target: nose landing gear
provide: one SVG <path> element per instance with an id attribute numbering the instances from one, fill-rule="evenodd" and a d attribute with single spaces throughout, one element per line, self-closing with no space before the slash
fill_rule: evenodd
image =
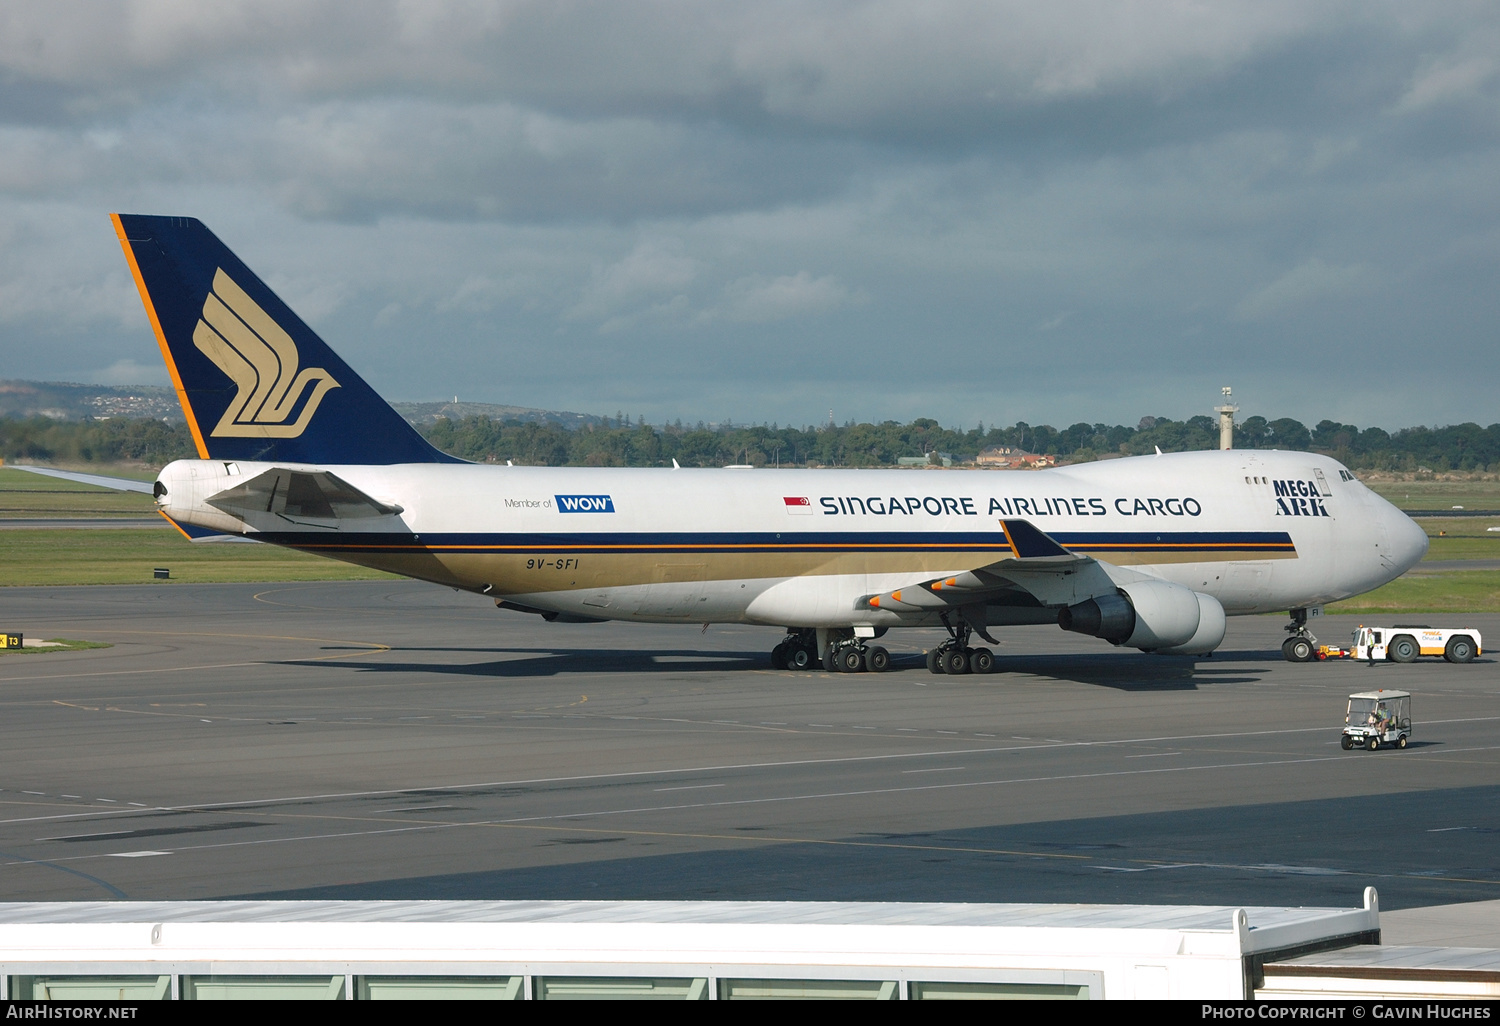
<path id="1" fill-rule="evenodd" d="M 1291 622 L 1283 629 L 1290 635 L 1283 643 L 1281 647 L 1284 658 L 1290 662 L 1309 662 L 1315 660 L 1317 653 L 1317 639 L 1307 628 L 1308 612 L 1306 608 L 1290 610 Z"/>

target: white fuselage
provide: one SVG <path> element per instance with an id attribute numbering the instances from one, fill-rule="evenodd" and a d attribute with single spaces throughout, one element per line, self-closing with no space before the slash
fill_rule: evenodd
<path id="1" fill-rule="evenodd" d="M 911 626 L 933 622 L 927 614 L 870 608 L 868 596 L 983 567 L 1013 554 L 999 521 L 1026 520 L 1073 553 L 1095 558 L 1113 580 L 1161 579 L 1214 597 L 1230 615 L 1314 606 L 1366 592 L 1398 576 L 1424 555 L 1428 539 L 1414 523 L 1327 456 L 1275 451 L 1211 451 L 1120 459 L 1040 471 L 689 470 L 554 468 L 445 464 L 295 468 L 327 471 L 399 513 L 350 520 L 322 519 L 285 510 L 228 515 L 205 500 L 279 464 L 179 461 L 162 470 L 162 511 L 181 523 L 235 533 L 485 594 L 537 610 L 587 617 L 658 622 L 736 622 L 798 627 Z M 1025 602 L 990 612 L 990 624 L 1056 621 L 1057 608 Z"/>

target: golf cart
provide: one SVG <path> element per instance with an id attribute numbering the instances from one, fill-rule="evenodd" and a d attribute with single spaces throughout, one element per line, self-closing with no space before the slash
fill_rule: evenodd
<path id="1" fill-rule="evenodd" d="M 1349 696 L 1340 747 L 1347 750 L 1360 746 L 1373 752 L 1383 745 L 1392 745 L 1404 750 L 1411 732 L 1411 695 L 1406 691 L 1380 690 L 1355 693 Z"/>

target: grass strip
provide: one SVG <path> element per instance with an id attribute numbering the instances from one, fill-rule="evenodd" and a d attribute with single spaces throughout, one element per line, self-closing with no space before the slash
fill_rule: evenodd
<path id="1" fill-rule="evenodd" d="M 51 643 L 45 647 L 37 646 L 24 646 L 20 648 L 8 648 L 0 649 L 0 657 L 42 654 L 46 653 L 109 648 L 113 644 L 70 639 L 62 639 L 43 639 Z"/>
<path id="2" fill-rule="evenodd" d="M 1448 573 L 1400 578 L 1369 593 L 1326 606 L 1328 615 L 1352 615 L 1398 613 L 1487 613 L 1500 612 L 1500 571 L 1456 571 Z"/>
<path id="3" fill-rule="evenodd" d="M 171 579 L 154 582 L 168 588 L 175 583 L 209 583 L 396 579 L 390 574 L 266 544 L 213 543 L 192 544 L 174 530 L 121 528 L 93 530 L 16 529 L 0 531 L 0 583 L 7 585 L 75 585 L 152 583 L 155 567 L 169 568 Z"/>

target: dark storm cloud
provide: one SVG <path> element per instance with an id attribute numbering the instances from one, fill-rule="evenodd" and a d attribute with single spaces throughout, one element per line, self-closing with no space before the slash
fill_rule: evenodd
<path id="1" fill-rule="evenodd" d="M 1393 422 L 1489 416 L 1487 390 L 1441 369 L 1482 359 L 1494 343 L 1500 227 L 1500 16 L 1483 4 L 1270 3 L 420 3 L 131 3 L 0 6 L 0 331 L 31 377 L 120 374 L 151 357 L 119 334 L 140 319 L 104 227 L 85 229 L 110 208 L 198 212 L 376 377 L 416 396 L 453 392 L 455 372 L 496 401 L 593 409 L 629 403 L 647 414 L 820 419 L 834 389 L 847 415 L 1059 420 L 1197 412 L 1229 378 L 1267 411 Z M 1337 391 L 1318 384 L 1330 368 L 1401 361 L 1414 350 L 1430 359 L 1397 378 L 1364 374 Z M 415 338 L 435 356 L 414 371 L 401 360 Z"/>

